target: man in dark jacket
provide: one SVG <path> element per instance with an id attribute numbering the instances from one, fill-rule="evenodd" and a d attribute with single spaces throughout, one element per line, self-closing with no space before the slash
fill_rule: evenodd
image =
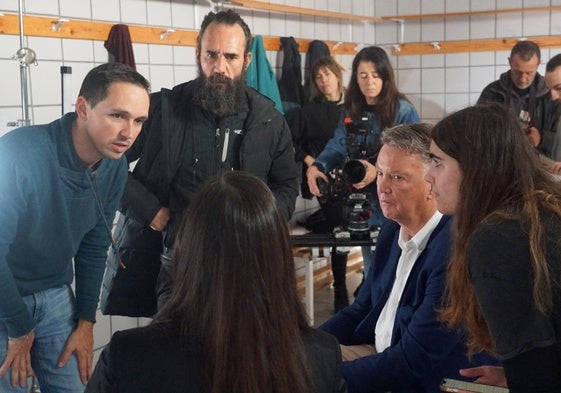
<path id="1" fill-rule="evenodd" d="M 549 90 L 545 83 L 544 77 L 537 72 L 541 59 L 540 49 L 537 44 L 531 41 L 520 41 L 512 48 L 509 60 L 510 70 L 502 74 L 499 79 L 486 86 L 478 100 L 478 103 L 493 102 L 498 102 L 506 104 L 520 120 L 526 130 L 530 143 L 548 158 L 552 158 L 552 152 L 558 120 L 561 113 L 559 104 L 552 101 Z"/>
<path id="2" fill-rule="evenodd" d="M 290 131 L 283 117 L 274 107 L 274 103 L 245 84 L 244 74 L 251 61 L 251 34 L 248 26 L 238 14 L 230 10 L 216 13 L 210 12 L 203 20 L 197 42 L 196 56 L 199 69 L 199 78 L 179 85 L 170 91 L 165 89 L 151 96 L 149 121 L 145 125 L 137 141 L 127 155 L 129 162 L 139 159 L 134 171 L 130 174 L 121 209 L 127 216 L 156 231 L 164 233 L 164 250 L 159 280 L 164 301 L 169 288 L 168 268 L 172 264 L 169 258 L 181 217 L 192 196 L 207 178 L 223 171 L 244 170 L 256 175 L 270 187 L 287 219 L 292 215 L 298 191 L 298 174 Z M 218 241 L 225 234 L 217 234 Z"/>
<path id="3" fill-rule="evenodd" d="M 438 319 L 438 310 L 441 305 L 450 248 L 451 219 L 437 211 L 430 184 L 423 179 L 430 165 L 429 151 L 430 139 L 429 127 L 422 124 L 406 124 L 387 129 L 381 134 L 382 147 L 377 158 L 377 191 L 383 213 L 387 219 L 380 230 L 371 269 L 353 304 L 344 309 L 320 326 L 322 330 L 334 335 L 342 345 L 343 373 L 350 393 L 382 392 L 405 393 L 420 393 L 437 392 L 442 378 L 460 378 L 459 369 L 484 364 L 497 364 L 490 357 L 480 354 L 473 357 L 473 363 L 469 363 L 461 334 L 445 327 Z"/>

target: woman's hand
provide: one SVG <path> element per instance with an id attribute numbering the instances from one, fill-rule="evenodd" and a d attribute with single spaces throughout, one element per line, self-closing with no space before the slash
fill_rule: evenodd
<path id="1" fill-rule="evenodd" d="M 308 185 L 311 193 L 316 196 L 321 196 L 321 193 L 317 184 L 318 179 L 321 179 L 326 182 L 329 182 L 329 180 L 325 174 L 320 171 L 317 167 L 312 165 L 307 168 L 306 174 Z"/>

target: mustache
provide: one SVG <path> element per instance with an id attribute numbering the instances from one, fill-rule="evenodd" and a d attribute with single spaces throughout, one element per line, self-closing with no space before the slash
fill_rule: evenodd
<path id="1" fill-rule="evenodd" d="M 234 81 L 230 78 L 223 74 L 216 73 L 218 74 L 214 74 L 207 78 L 207 82 L 211 84 L 222 84 L 233 85 Z"/>

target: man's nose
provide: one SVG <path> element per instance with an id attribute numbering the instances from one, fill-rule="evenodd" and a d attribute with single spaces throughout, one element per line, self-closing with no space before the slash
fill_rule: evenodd
<path id="1" fill-rule="evenodd" d="M 218 54 L 216 60 L 214 64 L 214 71 L 218 73 L 224 73 L 226 69 L 226 60 L 223 55 Z"/>

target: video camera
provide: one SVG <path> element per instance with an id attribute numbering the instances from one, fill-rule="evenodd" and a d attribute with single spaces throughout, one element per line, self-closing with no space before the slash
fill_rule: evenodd
<path id="1" fill-rule="evenodd" d="M 344 221 L 342 225 L 349 233 L 351 238 L 360 239 L 370 237 L 370 229 L 368 221 L 372 214 L 372 209 L 369 201 L 367 188 L 357 189 L 351 185 L 361 182 L 366 174 L 366 168 L 360 160 L 367 160 L 373 156 L 375 151 L 375 146 L 367 143 L 367 137 L 369 133 L 368 118 L 363 116 L 358 122 L 347 116 L 344 120 L 346 135 L 347 157 L 341 167 L 337 167 L 327 174 L 329 182 L 318 179 L 318 186 L 322 195 L 319 199 L 322 203 L 340 204 L 344 210 Z"/>

